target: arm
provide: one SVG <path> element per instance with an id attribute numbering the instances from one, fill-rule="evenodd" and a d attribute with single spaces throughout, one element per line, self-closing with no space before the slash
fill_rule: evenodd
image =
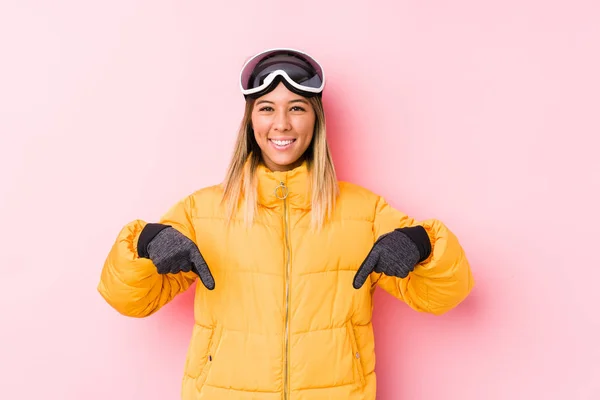
<path id="1" fill-rule="evenodd" d="M 414 270 L 403 279 L 382 274 L 373 277 L 379 286 L 395 297 L 405 302 L 412 308 L 418 311 L 440 315 L 454 308 L 467 297 L 474 285 L 474 281 L 468 260 L 456 236 L 440 220 L 432 219 L 419 222 L 393 208 L 384 200 L 380 198 L 377 205 L 374 223 L 374 233 L 376 238 L 397 228 L 410 227 L 419 225 L 423 227 L 427 233 L 431 246 L 431 252 L 427 258 L 415 266 Z"/>
<path id="2" fill-rule="evenodd" d="M 148 224 L 141 220 L 134 220 L 123 227 L 107 256 L 101 274 L 98 290 L 102 297 L 116 310 L 125 316 L 138 317 L 145 317 L 154 313 L 170 301 L 178 294 L 184 291 L 194 282 L 198 275 L 191 271 L 172 274 L 159 274 L 156 267 L 150 259 L 141 257 L 138 253 L 138 241 L 143 230 Z M 192 199 L 188 197 L 175 205 L 161 218 L 160 223 L 169 225 L 193 241 L 195 241 L 195 235 L 190 218 L 191 203 Z"/>

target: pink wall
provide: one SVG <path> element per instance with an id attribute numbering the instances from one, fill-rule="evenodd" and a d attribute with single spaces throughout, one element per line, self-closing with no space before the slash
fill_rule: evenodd
<path id="1" fill-rule="evenodd" d="M 244 58 L 265 47 L 290 46 L 309 50 L 325 64 L 329 79 L 326 101 L 333 153 L 340 177 L 363 185 L 386 196 L 391 203 L 418 218 L 441 218 L 461 237 L 472 264 L 478 286 L 459 308 L 441 317 L 418 314 L 383 292 L 377 292 L 375 316 L 380 399 L 469 400 L 494 399 L 600 399 L 600 324 L 598 315 L 600 267 L 598 253 L 599 211 L 600 7 L 596 1 L 443 1 L 329 2 L 167 2 L 126 0 L 101 2 L 19 0 L 0 3 L 0 269 L 0 384 L 1 399 L 99 400 L 104 399 L 177 399 L 192 320 L 192 291 L 186 292 L 156 315 L 140 321 L 119 316 L 95 292 L 103 261 L 121 225 L 133 218 L 156 219 L 180 196 L 222 179 L 244 104 L 237 88 L 237 75 Z"/>

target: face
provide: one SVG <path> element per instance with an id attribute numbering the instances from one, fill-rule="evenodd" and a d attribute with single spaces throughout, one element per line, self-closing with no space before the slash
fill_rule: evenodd
<path id="1" fill-rule="evenodd" d="M 252 113 L 252 124 L 255 138 L 261 150 L 264 163 L 271 171 L 288 171 L 302 164 L 304 154 L 311 142 L 313 135 L 315 123 L 315 111 L 307 99 L 288 90 L 281 82 L 275 89 L 260 98 L 256 99 Z"/>

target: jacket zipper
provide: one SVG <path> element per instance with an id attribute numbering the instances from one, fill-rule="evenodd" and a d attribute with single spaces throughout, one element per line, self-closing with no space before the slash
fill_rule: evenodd
<path id="1" fill-rule="evenodd" d="M 289 242 L 289 232 L 288 209 L 287 205 L 288 189 L 284 182 L 280 182 L 280 184 L 275 190 L 276 196 L 283 201 L 284 209 L 284 240 L 286 249 L 285 268 L 285 290 L 286 294 L 285 307 L 285 334 L 284 338 L 285 344 L 285 351 L 284 382 L 284 400 L 289 400 L 289 313 L 290 291 L 290 283 L 289 285 L 290 276 L 291 252 Z"/>

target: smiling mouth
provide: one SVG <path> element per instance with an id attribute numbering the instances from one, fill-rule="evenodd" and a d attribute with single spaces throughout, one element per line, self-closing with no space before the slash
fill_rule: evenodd
<path id="1" fill-rule="evenodd" d="M 274 146 L 275 147 L 279 149 L 284 149 L 288 147 L 297 140 L 295 139 L 280 140 L 274 139 L 269 139 L 269 140 Z"/>

